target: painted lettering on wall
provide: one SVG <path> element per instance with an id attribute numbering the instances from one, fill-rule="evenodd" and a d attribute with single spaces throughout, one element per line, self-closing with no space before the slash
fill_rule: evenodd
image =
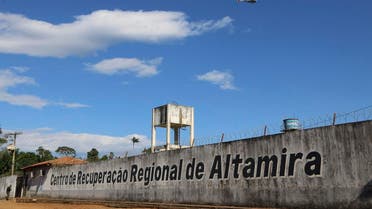
<path id="1" fill-rule="evenodd" d="M 128 165 L 129 167 L 110 170 L 85 172 L 83 171 L 72 172 L 67 174 L 52 174 L 50 180 L 50 186 L 86 185 L 111 184 L 134 183 L 142 183 L 146 186 L 153 182 L 163 181 L 194 180 L 201 180 L 206 179 L 210 180 L 231 179 L 246 179 L 246 180 L 263 178 L 294 177 L 296 172 L 304 172 L 308 177 L 321 176 L 322 162 L 322 157 L 319 152 L 313 151 L 305 154 L 301 152 L 295 153 L 287 153 L 287 149 L 284 147 L 279 155 L 266 155 L 255 157 L 249 157 L 243 158 L 241 154 L 236 154 L 216 155 L 210 159 L 197 160 L 195 157 L 188 161 L 181 159 L 176 163 L 168 165 L 157 165 L 153 162 L 151 165 L 142 167 L 137 164 Z M 205 166 L 210 164 L 210 167 Z M 300 161 L 302 163 L 297 165 Z"/>

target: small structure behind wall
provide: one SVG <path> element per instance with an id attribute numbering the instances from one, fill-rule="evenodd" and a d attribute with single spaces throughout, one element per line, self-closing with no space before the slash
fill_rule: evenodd
<path id="1" fill-rule="evenodd" d="M 175 104 L 167 104 L 162 106 L 157 107 L 152 109 L 152 133 L 151 152 L 168 150 L 181 148 L 180 141 L 180 134 L 181 128 L 190 127 L 190 146 L 194 146 L 194 111 L 193 107 L 183 106 Z M 156 128 L 158 127 L 166 128 L 166 146 L 156 146 Z M 170 139 L 171 137 L 170 130 L 173 129 L 174 133 L 174 142 L 172 145 Z"/>
<path id="2" fill-rule="evenodd" d="M 47 178 L 47 175 L 49 171 L 52 167 L 60 167 L 72 165 L 78 165 L 87 163 L 87 161 L 79 159 L 66 156 L 61 158 L 51 160 L 38 163 L 22 168 L 23 172 L 24 172 L 23 183 L 23 189 L 22 196 L 30 197 L 35 196 L 37 196 L 39 192 L 43 190 L 43 185 L 45 185 L 45 182 Z"/>

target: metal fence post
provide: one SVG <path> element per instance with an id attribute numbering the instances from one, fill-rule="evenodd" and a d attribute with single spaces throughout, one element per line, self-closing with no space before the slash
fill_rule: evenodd
<path id="1" fill-rule="evenodd" d="M 334 126 L 336 123 L 336 113 L 334 113 L 333 116 L 333 120 L 332 125 Z"/>

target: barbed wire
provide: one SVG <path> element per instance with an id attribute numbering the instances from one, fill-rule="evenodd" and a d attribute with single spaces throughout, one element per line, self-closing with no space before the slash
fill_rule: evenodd
<path id="1" fill-rule="evenodd" d="M 300 129 L 306 129 L 340 124 L 370 120 L 372 120 L 372 105 L 345 113 L 338 113 L 328 114 L 308 119 L 299 119 L 300 123 Z M 224 133 L 216 134 L 212 136 L 198 137 L 195 138 L 195 145 L 203 145 L 244 139 L 259 137 L 267 135 L 271 135 L 275 134 L 282 133 L 284 128 L 282 124 L 271 124 L 265 125 L 254 129 L 249 129 L 236 132 L 228 133 Z"/>
<path id="2" fill-rule="evenodd" d="M 329 114 L 322 117 L 313 118 L 308 120 L 303 120 L 302 123 L 302 127 L 303 129 L 314 128 L 322 126 L 334 125 L 339 124 L 368 120 L 372 120 L 372 105 L 367 107 L 366 107 L 355 110 L 350 112 L 344 113 L 339 114 L 335 113 L 331 115 Z"/>

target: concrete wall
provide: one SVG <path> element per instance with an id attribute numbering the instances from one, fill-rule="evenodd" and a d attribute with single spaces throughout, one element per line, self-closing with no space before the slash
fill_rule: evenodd
<path id="1" fill-rule="evenodd" d="M 110 200 L 165 202 L 247 206 L 285 207 L 292 208 L 372 208 L 372 121 L 362 122 L 297 131 L 257 138 L 196 147 L 188 149 L 177 150 L 75 166 L 53 168 L 41 179 L 29 179 L 30 185 L 39 185 L 37 193 L 31 189 L 27 192 L 42 196 L 61 198 L 103 199 Z"/>
<path id="2" fill-rule="evenodd" d="M 17 176 L 15 175 L 11 176 L 3 177 L 0 178 L 0 199 L 5 199 L 6 195 L 6 190 L 8 186 L 12 186 L 11 187 L 10 197 L 12 198 L 15 196 L 16 186 L 16 182 Z"/>

